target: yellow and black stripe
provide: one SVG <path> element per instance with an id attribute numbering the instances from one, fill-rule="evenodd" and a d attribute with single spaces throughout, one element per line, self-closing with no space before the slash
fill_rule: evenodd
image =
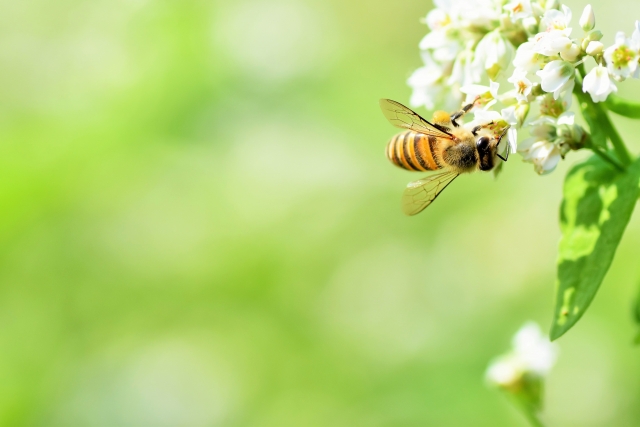
<path id="1" fill-rule="evenodd" d="M 386 154 L 390 161 L 396 165 L 402 168 L 413 171 L 420 171 L 437 170 L 442 168 L 433 152 L 437 149 L 438 142 L 436 137 L 427 135 L 412 131 L 406 131 L 393 137 L 388 144 Z"/>

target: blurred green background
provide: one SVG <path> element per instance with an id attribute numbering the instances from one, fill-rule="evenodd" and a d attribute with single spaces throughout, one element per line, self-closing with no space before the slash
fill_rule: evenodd
<path id="1" fill-rule="evenodd" d="M 561 185 L 567 169 L 583 155 L 572 154 L 551 176 L 539 177 L 515 155 L 498 180 L 484 173 L 461 178 L 426 212 L 411 219 L 400 214 L 399 199 L 404 185 L 417 176 L 393 167 L 384 156 L 385 143 L 396 132 L 381 115 L 377 101 L 381 96 L 408 102 L 407 76 L 421 64 L 417 44 L 428 29 L 418 21 L 433 6 L 429 1 L 393 2 L 294 0 L 199 1 L 137 0 L 2 1 L 0 66 L 0 425 L 45 426 L 525 426 L 525 421 L 497 391 L 488 388 L 482 380 L 488 361 L 508 348 L 512 334 L 530 318 L 547 328 L 551 319 Z M 640 349 L 632 347 L 631 300 L 637 289 L 640 219 L 636 212 L 599 295 L 581 322 L 559 341 L 562 354 L 547 384 L 545 417 L 554 426 L 637 426 L 640 419 Z M 598 24 L 610 44 L 617 29 L 631 33 L 640 5 L 629 2 L 593 2 Z M 633 152 L 639 151 L 637 122 L 617 120 Z M 639 81 L 618 85 L 625 97 L 640 98 Z M 570 1 L 576 23 L 585 3 Z"/>

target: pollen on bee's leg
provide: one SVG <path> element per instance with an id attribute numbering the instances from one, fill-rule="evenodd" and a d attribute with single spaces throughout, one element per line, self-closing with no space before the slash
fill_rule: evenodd
<path id="1" fill-rule="evenodd" d="M 447 112 L 439 110 L 440 111 L 435 111 L 433 115 L 433 119 L 434 123 L 443 125 L 447 125 L 451 120 L 451 116 Z"/>

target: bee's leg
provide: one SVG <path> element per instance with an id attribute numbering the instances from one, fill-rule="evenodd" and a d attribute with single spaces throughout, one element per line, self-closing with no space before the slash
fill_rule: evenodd
<path id="1" fill-rule="evenodd" d="M 460 110 L 456 112 L 451 115 L 451 121 L 454 127 L 459 127 L 459 124 L 455 121 L 458 119 L 464 116 L 475 104 L 475 99 L 474 102 L 466 105 Z"/>
<path id="2" fill-rule="evenodd" d="M 506 162 L 508 159 L 510 152 L 510 145 L 508 141 L 507 140 L 506 147 L 506 152 L 505 157 L 503 157 L 499 154 L 496 155 L 501 159 Z M 505 129 L 498 139 L 498 145 L 504 136 L 507 132 L 510 126 L 509 126 L 505 128 Z"/>
<path id="3" fill-rule="evenodd" d="M 473 128 L 471 131 L 474 136 L 477 136 L 477 133 L 484 127 L 493 125 L 495 123 L 492 121 L 484 125 L 480 125 Z"/>
<path id="4" fill-rule="evenodd" d="M 507 143 L 506 154 L 505 158 L 501 159 L 504 160 L 506 162 L 508 159 L 510 152 L 510 148 L 508 144 Z"/>
<path id="5" fill-rule="evenodd" d="M 505 157 L 504 157 L 498 153 L 497 152 L 497 157 L 498 157 L 505 162 L 507 161 L 510 153 L 510 147 L 509 143 L 507 143 L 506 148 L 506 152 Z"/>

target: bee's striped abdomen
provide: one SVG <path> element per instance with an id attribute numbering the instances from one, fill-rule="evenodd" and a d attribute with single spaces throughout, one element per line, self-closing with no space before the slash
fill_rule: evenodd
<path id="1" fill-rule="evenodd" d="M 441 168 L 433 154 L 434 149 L 436 149 L 437 139 L 434 137 L 412 131 L 406 131 L 393 137 L 388 144 L 386 154 L 390 161 L 396 165 L 402 168 L 413 171 L 418 171 L 437 170 Z"/>

